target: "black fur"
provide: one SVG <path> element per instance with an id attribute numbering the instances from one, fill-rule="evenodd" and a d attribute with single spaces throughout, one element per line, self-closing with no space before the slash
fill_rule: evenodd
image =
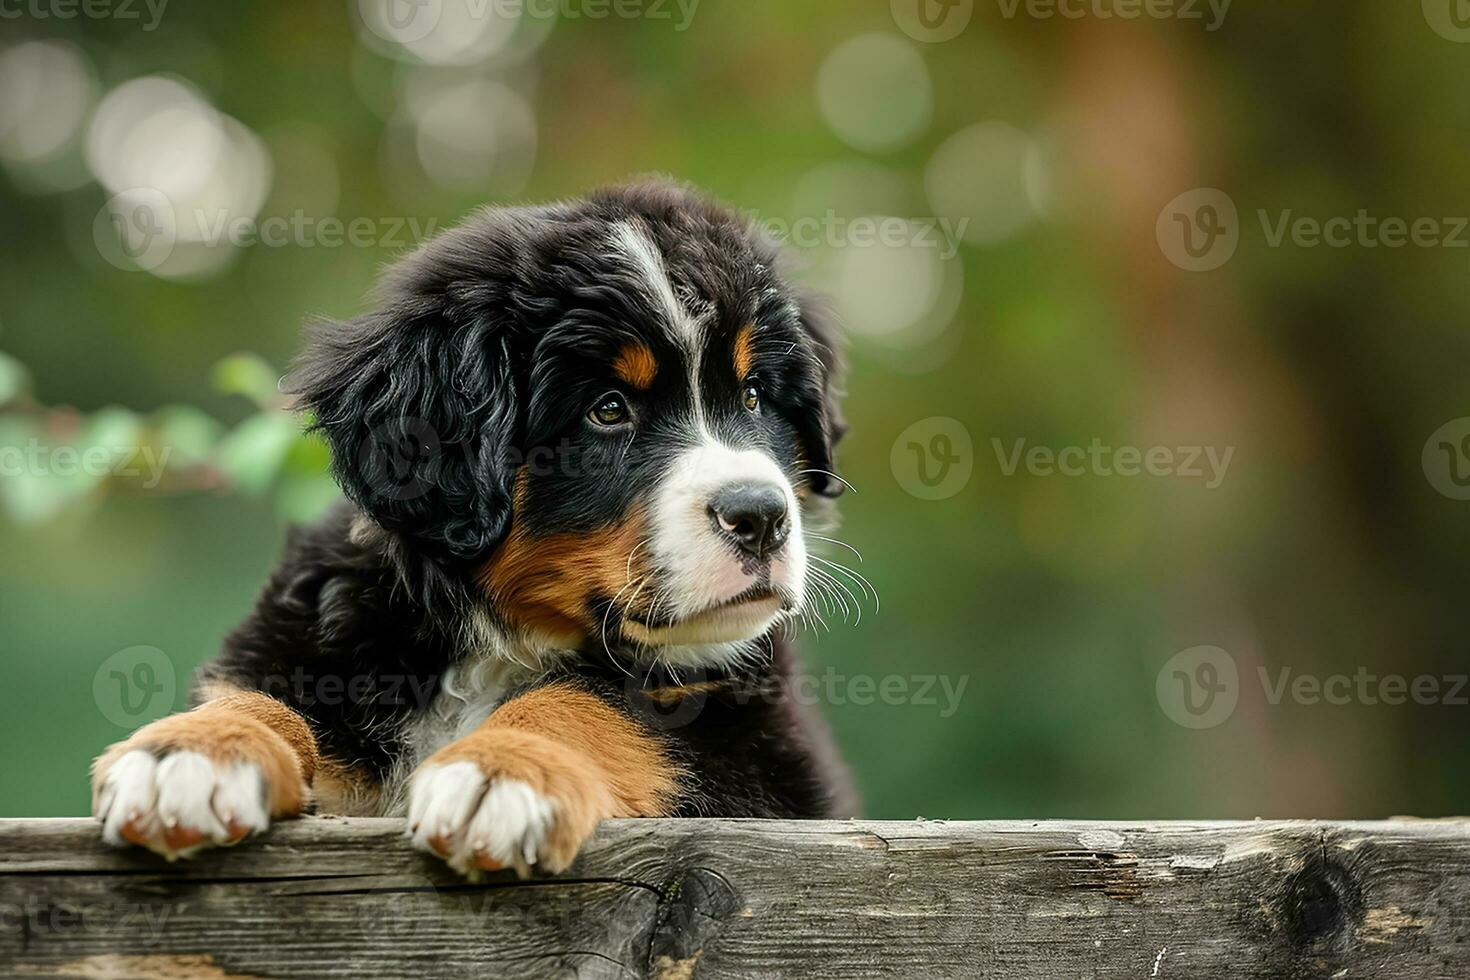
<path id="1" fill-rule="evenodd" d="M 643 424 L 636 439 L 613 438 L 586 425 L 587 406 L 609 387 L 608 367 L 626 343 L 647 344 L 665 366 L 681 363 L 656 324 L 660 311 L 608 245 L 609 228 L 635 217 L 654 239 L 682 298 L 711 312 L 701 380 L 713 430 L 732 445 L 763 449 L 813 498 L 838 494 L 832 448 L 843 428 L 837 404 L 840 363 L 836 332 L 818 304 L 783 281 L 777 250 L 740 217 L 684 188 L 653 182 L 603 191 L 586 200 L 552 206 L 486 210 L 408 257 L 385 277 L 375 311 L 346 323 L 319 323 L 289 383 L 332 450 L 334 472 L 348 500 L 316 526 L 292 534 L 283 559 L 247 621 L 231 634 L 203 677 L 267 692 L 309 719 L 327 756 L 381 780 L 405 754 L 404 727 L 433 700 L 446 669 L 472 654 L 470 619 L 479 614 L 504 631 L 517 627 L 489 602 L 476 577 L 517 525 L 533 538 L 594 532 L 624 517 L 689 435 L 678 425 L 679 371 L 663 371 L 637 404 Z M 587 595 L 593 630 L 575 656 L 559 658 L 529 686 L 572 678 L 658 733 L 692 778 L 684 788 L 678 812 L 691 815 L 811 817 L 851 813 L 849 789 L 821 721 L 789 696 L 793 653 L 775 634 L 760 639 L 765 658 L 670 677 L 617 638 L 614 596 Z M 755 360 L 763 410 L 741 413 L 741 382 L 725 369 L 740 326 L 753 321 L 765 332 Z M 671 708 L 649 692 L 701 680 L 698 694 Z"/>

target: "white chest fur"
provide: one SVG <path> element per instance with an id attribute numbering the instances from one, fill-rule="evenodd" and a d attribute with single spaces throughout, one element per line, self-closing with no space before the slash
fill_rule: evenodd
<path id="1" fill-rule="evenodd" d="M 445 672 L 433 698 L 409 717 L 401 731 L 404 750 L 384 781 L 381 810 L 383 816 L 403 816 L 406 812 L 408 779 L 421 763 L 439 749 L 474 732 L 502 701 L 509 690 L 534 678 L 540 672 L 526 664 L 508 659 L 501 651 L 491 650 L 453 666 Z"/>

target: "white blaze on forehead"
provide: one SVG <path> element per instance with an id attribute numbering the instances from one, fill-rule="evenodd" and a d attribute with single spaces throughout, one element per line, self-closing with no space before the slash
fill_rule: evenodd
<path id="1" fill-rule="evenodd" d="M 701 342 L 700 320 L 692 315 L 678 297 L 667 270 L 663 255 L 643 224 L 633 221 L 624 221 L 616 224 L 614 237 L 617 247 L 638 269 L 643 279 L 649 295 L 663 316 L 676 341 L 692 353 L 699 349 Z"/>
<path id="2" fill-rule="evenodd" d="M 697 428 L 704 429 L 705 422 L 699 380 L 704 338 L 704 316 L 695 316 L 679 297 L 668 273 L 662 252 L 647 230 L 640 222 L 631 220 L 616 223 L 614 234 L 614 245 L 637 269 L 643 281 L 647 294 L 657 308 L 674 343 L 685 352 L 692 412 Z"/>

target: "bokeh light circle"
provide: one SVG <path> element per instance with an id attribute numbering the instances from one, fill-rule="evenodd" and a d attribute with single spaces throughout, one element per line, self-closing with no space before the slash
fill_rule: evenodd
<path id="1" fill-rule="evenodd" d="M 817 100 L 824 120 L 845 143 L 864 152 L 885 152 L 905 147 L 927 128 L 933 112 L 933 86 L 924 60 L 911 44 L 892 35 L 868 34 L 849 39 L 829 54 L 817 74 Z"/>

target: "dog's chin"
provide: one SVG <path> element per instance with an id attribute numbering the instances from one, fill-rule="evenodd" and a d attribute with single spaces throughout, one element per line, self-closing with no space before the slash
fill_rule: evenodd
<path id="1" fill-rule="evenodd" d="M 671 623 L 654 626 L 630 618 L 623 621 L 622 630 L 625 638 L 641 646 L 654 648 L 736 643 L 756 639 L 765 633 L 788 613 L 791 601 L 779 594 L 768 594 L 760 597 L 721 605 Z"/>

